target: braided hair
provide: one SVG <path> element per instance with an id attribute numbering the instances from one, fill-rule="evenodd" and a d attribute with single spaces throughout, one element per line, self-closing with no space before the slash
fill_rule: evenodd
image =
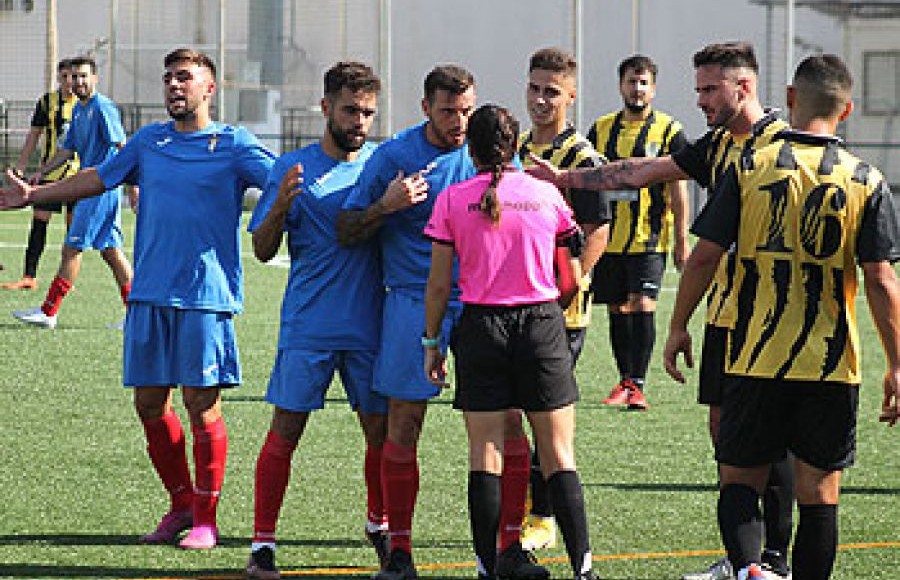
<path id="1" fill-rule="evenodd" d="M 472 115 L 468 123 L 467 136 L 470 153 L 480 173 L 490 170 L 492 177 L 491 182 L 483 193 L 480 202 L 480 210 L 495 224 L 500 222 L 501 206 L 497 193 L 497 188 L 502 177 L 503 171 L 516 153 L 519 130 L 519 123 L 508 109 L 492 104 L 487 104 L 478 108 Z"/>

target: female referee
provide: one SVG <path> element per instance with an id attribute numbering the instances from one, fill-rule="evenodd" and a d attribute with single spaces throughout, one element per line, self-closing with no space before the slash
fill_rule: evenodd
<path id="1" fill-rule="evenodd" d="M 438 347 L 440 325 L 452 287 L 454 255 L 458 257 L 463 312 L 451 342 L 455 358 L 457 386 L 453 407 L 463 411 L 469 442 L 470 470 L 468 488 L 469 513 L 480 579 L 496 579 L 496 541 L 499 516 L 505 413 L 511 409 L 523 409 L 534 431 L 541 465 L 576 580 L 594 580 L 583 495 L 574 460 L 575 401 L 578 397 L 560 301 L 570 300 L 577 288 L 581 234 L 561 193 L 554 187 L 509 166 L 517 149 L 518 123 L 509 111 L 496 105 L 484 105 L 472 114 L 467 133 L 470 154 L 478 170 L 477 176 L 449 187 L 438 196 L 424 234 L 432 240 L 432 263 L 426 291 L 425 372 L 434 384 L 445 385 L 445 362 Z"/>

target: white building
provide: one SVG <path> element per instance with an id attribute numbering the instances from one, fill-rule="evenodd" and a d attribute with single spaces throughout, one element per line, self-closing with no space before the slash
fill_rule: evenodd
<path id="1" fill-rule="evenodd" d="M 120 103 L 160 103 L 161 56 L 178 45 L 203 48 L 219 60 L 224 53 L 225 119 L 270 128 L 279 108 L 292 110 L 292 128 L 314 137 L 322 129 L 318 109 L 322 72 L 337 60 L 351 58 L 372 63 L 386 82 L 377 132 L 384 134 L 421 120 L 422 77 L 437 63 L 454 62 L 473 70 L 477 80 L 479 101 L 505 104 L 525 121 L 524 86 L 528 55 L 538 48 L 555 44 L 578 52 L 581 70 L 577 124 L 583 132 L 594 118 L 620 106 L 615 68 L 621 59 L 637 51 L 651 56 L 659 65 L 657 106 L 682 120 L 690 137 L 703 133 L 703 120 L 695 106 L 691 54 L 709 42 L 742 39 L 756 44 L 761 67 L 761 97 L 770 104 L 781 105 L 787 76 L 785 0 L 427 0 L 6 0 L 0 2 L 0 97 L 9 101 L 31 101 L 47 87 L 47 59 L 94 51 L 101 66 L 101 89 Z M 897 89 L 900 77 L 900 24 L 892 1 L 796 0 L 793 64 L 812 51 L 843 53 L 855 74 L 858 110 L 847 126 L 848 141 L 866 143 L 899 141 Z M 892 181 L 900 184 L 900 171 L 887 168 L 893 156 L 875 147 L 862 153 L 887 169 Z M 58 50 L 52 55 L 47 15 L 49 4 L 57 7 Z M 10 118 L 9 127 L 25 128 L 28 118 Z M 877 18 L 870 18 L 875 5 L 883 6 Z"/>

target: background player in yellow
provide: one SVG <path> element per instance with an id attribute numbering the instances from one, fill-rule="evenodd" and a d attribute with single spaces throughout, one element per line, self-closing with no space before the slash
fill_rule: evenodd
<path id="1" fill-rule="evenodd" d="M 57 63 L 57 75 L 58 89 L 44 94 L 37 102 L 26 139 L 14 168 L 19 177 L 24 177 L 30 157 L 41 142 L 40 164 L 45 164 L 56 154 L 57 146 L 63 139 L 71 121 L 73 108 L 78 100 L 72 90 L 72 68 L 70 60 L 64 59 Z M 62 209 L 62 203 L 53 203 L 33 205 L 33 216 L 25 254 L 23 277 L 16 281 L 0 284 L 0 288 L 28 290 L 36 289 L 38 285 L 36 277 L 39 261 L 45 247 L 48 224 L 54 212 L 59 213 Z M 42 178 L 37 173 L 29 179 L 35 184 L 56 181 L 75 174 L 79 166 L 77 155 Z M 73 203 L 67 205 L 66 224 L 71 221 Z"/>
<path id="2" fill-rule="evenodd" d="M 750 160 L 730 168 L 691 230 L 700 238 L 681 278 L 664 355 L 667 373 L 682 383 L 685 379 L 676 365 L 679 352 L 692 364 L 689 318 L 708 288 L 726 248 L 735 247 L 734 291 L 725 302 L 723 321 L 728 329 L 720 429 L 716 452 L 721 477 L 718 516 L 723 542 L 739 580 L 767 578 L 759 565 L 763 529 L 759 501 L 772 463 L 793 454 L 799 519 L 793 550 L 793 577 L 799 580 L 830 578 L 837 547 L 837 511 L 841 474 L 855 459 L 858 395 L 861 375 L 855 303 L 858 288 L 857 265 L 863 272 L 865 295 L 888 362 L 880 420 L 895 425 L 900 417 L 900 287 L 892 263 L 900 258 L 900 230 L 890 190 L 881 172 L 847 152 L 834 132 L 852 110 L 850 72 L 834 54 L 806 58 L 797 69 L 787 96 L 792 129 L 781 131 L 770 145 L 755 152 Z"/>
<path id="3" fill-rule="evenodd" d="M 595 167 L 606 162 L 567 119 L 567 112 L 577 96 L 576 77 L 577 64 L 573 55 L 559 48 L 551 47 L 538 50 L 530 57 L 526 97 L 527 108 L 532 127 L 520 137 L 519 155 L 525 166 L 531 165 L 530 154 L 563 169 Z M 590 273 L 605 249 L 609 234 L 610 210 L 605 195 L 582 189 L 570 188 L 562 192 L 585 236 L 585 247 L 580 259 L 581 269 L 586 275 L 581 281 L 581 289 L 565 312 L 566 328 L 572 360 L 576 363 L 584 344 L 591 311 Z M 556 542 L 556 528 L 551 505 L 536 453 L 532 453 L 531 467 L 531 493 L 530 512 L 526 518 L 522 532 L 522 546 L 528 551 L 554 546 Z M 521 418 L 516 426 L 521 430 Z"/>
<path id="4" fill-rule="evenodd" d="M 693 55 L 698 106 L 705 116 L 710 130 L 698 139 L 689 143 L 673 155 L 623 159 L 592 169 L 560 172 L 548 164 L 530 170 L 555 181 L 561 186 L 573 185 L 601 190 L 635 188 L 670 180 L 692 178 L 712 193 L 727 169 L 770 141 L 777 132 L 787 126 L 774 111 L 764 109 L 758 98 L 758 64 L 752 44 L 741 41 L 709 44 Z M 701 358 L 698 401 L 708 407 L 709 432 L 714 445 L 718 436 L 726 331 L 719 319 L 723 297 L 730 293 L 733 263 L 723 260 L 711 289 Z M 785 579 L 790 575 L 786 557 L 792 529 L 793 475 L 790 461 L 786 459 L 773 465 L 764 498 L 766 542 L 762 557 L 764 566 Z M 734 577 L 728 558 L 712 563 L 705 571 L 683 575 L 682 580 L 727 580 Z"/>
<path id="5" fill-rule="evenodd" d="M 672 250 L 675 267 L 680 269 L 689 251 L 687 239 L 688 201 L 686 182 L 674 181 L 608 192 L 612 208 L 612 225 L 606 251 L 594 270 L 593 281 L 594 301 L 608 305 L 610 321 L 610 340 L 620 379 L 603 403 L 613 405 L 626 405 L 631 409 L 646 410 L 648 406 L 644 393 L 644 382 L 655 341 L 655 310 L 668 250 Z M 588 133 L 588 139 L 599 152 L 610 160 L 635 157 L 657 157 L 672 154 L 687 143 L 681 124 L 670 116 L 651 107 L 656 90 L 657 65 L 644 55 L 634 55 L 623 60 L 618 67 L 619 89 L 625 106 L 620 111 L 604 115 L 595 121 Z M 674 234 L 674 246 L 669 242 Z"/>

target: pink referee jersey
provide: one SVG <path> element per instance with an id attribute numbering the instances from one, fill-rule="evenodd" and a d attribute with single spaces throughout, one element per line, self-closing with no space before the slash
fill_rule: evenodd
<path id="1" fill-rule="evenodd" d="M 536 179 L 520 171 L 506 171 L 497 189 L 502 211 L 499 224 L 495 224 L 480 210 L 480 200 L 491 179 L 490 173 L 481 173 L 470 179 L 450 186 L 438 196 L 424 234 L 433 241 L 453 245 L 459 260 L 459 283 L 462 303 L 507 306 L 554 301 L 559 295 L 554 274 L 554 257 L 557 241 L 577 233 L 577 227 L 570 209 L 555 186 Z"/>

